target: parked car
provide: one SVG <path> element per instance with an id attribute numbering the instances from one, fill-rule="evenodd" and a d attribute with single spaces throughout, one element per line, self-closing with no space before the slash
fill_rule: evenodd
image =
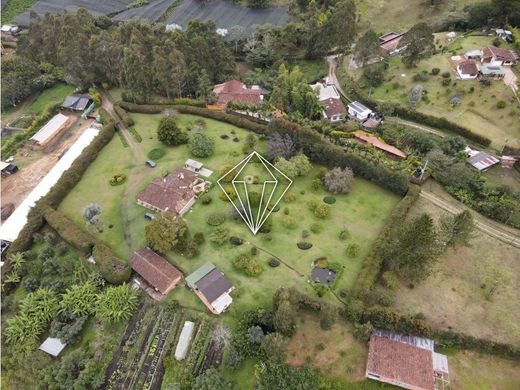
<path id="1" fill-rule="evenodd" d="M 146 212 L 144 216 L 146 218 L 144 219 L 150 220 L 150 221 L 155 219 L 155 214 L 150 212 Z"/>
<path id="2" fill-rule="evenodd" d="M 147 160 L 146 163 L 149 167 L 153 168 L 156 167 L 157 164 L 152 160 Z"/>

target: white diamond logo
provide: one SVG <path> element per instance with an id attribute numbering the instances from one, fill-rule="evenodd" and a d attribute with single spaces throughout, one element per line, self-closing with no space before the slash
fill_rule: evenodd
<path id="1" fill-rule="evenodd" d="M 245 158 L 220 178 L 217 183 L 242 219 L 250 229 L 254 235 L 258 232 L 281 200 L 292 184 L 292 180 L 258 153 L 254 151 Z"/>

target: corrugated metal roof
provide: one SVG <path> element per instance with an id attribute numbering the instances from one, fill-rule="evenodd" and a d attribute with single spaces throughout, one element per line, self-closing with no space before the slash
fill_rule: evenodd
<path id="1" fill-rule="evenodd" d="M 447 357 L 448 356 L 434 352 L 432 353 L 433 363 L 433 367 L 434 371 L 439 372 L 446 373 L 444 374 L 449 374 L 448 361 Z"/>
<path id="2" fill-rule="evenodd" d="M 434 341 L 430 339 L 413 336 L 399 334 L 382 330 L 374 330 L 371 334 L 397 341 L 432 351 L 434 350 Z"/>
<path id="3" fill-rule="evenodd" d="M 208 261 L 203 265 L 191 274 L 185 278 L 186 283 L 187 283 L 190 288 L 195 289 L 196 287 L 196 283 L 206 275 L 214 269 L 216 268 L 214 264 Z"/>
<path id="4" fill-rule="evenodd" d="M 69 119 L 69 117 L 62 114 L 58 113 L 45 124 L 37 133 L 33 135 L 30 139 L 39 143 L 42 144 L 56 135 L 57 132 L 62 129 Z"/>
<path id="5" fill-rule="evenodd" d="M 357 101 L 356 101 L 349 104 L 348 107 L 360 114 L 368 112 L 372 112 L 372 111 L 361 103 Z"/>

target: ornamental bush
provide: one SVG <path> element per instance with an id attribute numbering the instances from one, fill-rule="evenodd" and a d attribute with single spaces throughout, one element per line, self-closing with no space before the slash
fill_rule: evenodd
<path id="1" fill-rule="evenodd" d="M 282 224 L 285 228 L 289 229 L 293 229 L 296 228 L 297 224 L 295 219 L 293 217 L 289 216 L 284 216 L 282 219 Z"/>
<path id="2" fill-rule="evenodd" d="M 358 256 L 360 248 L 358 244 L 356 243 L 352 243 L 347 246 L 346 251 L 347 256 L 351 258 L 354 258 Z"/>
<path id="3" fill-rule="evenodd" d="M 229 198 L 234 201 L 237 197 L 237 195 L 233 187 L 229 186 L 227 186 L 224 188 L 224 192 L 221 192 L 219 196 L 223 201 L 229 201 Z M 227 193 L 227 197 L 226 195 Z"/>
<path id="4" fill-rule="evenodd" d="M 321 219 L 323 219 L 327 218 L 330 214 L 330 206 L 325 204 L 321 204 L 317 206 L 314 211 L 315 216 Z"/>
<path id="5" fill-rule="evenodd" d="M 228 241 L 229 234 L 229 230 L 227 228 L 221 227 L 217 227 L 214 232 L 210 234 L 209 239 L 214 245 L 218 246 L 222 246 L 224 243 Z"/>
<path id="6" fill-rule="evenodd" d="M 337 203 L 336 202 L 336 198 L 333 196 L 326 196 L 323 198 L 323 202 L 330 205 L 331 204 Z"/>
<path id="7" fill-rule="evenodd" d="M 192 134 L 189 140 L 189 149 L 192 156 L 199 158 L 205 158 L 211 156 L 214 152 L 214 144 L 215 144 L 214 140 L 205 134 L 200 132 Z"/>
<path id="8" fill-rule="evenodd" d="M 126 175 L 122 174 L 116 174 L 118 175 L 114 175 L 109 181 L 109 184 L 112 186 L 117 186 L 123 184 L 126 180 Z"/>
<path id="9" fill-rule="evenodd" d="M 209 214 L 207 218 L 206 219 L 206 223 L 211 226 L 218 226 L 225 222 L 226 218 L 226 217 L 225 213 L 219 212 L 216 212 Z"/>
<path id="10" fill-rule="evenodd" d="M 313 245 L 311 243 L 304 241 L 302 241 L 297 243 L 297 247 L 302 250 L 306 250 L 310 249 Z"/>
<path id="11" fill-rule="evenodd" d="M 232 245 L 238 246 L 243 244 L 243 240 L 240 238 L 235 236 L 231 236 L 229 240 Z"/>
<path id="12" fill-rule="evenodd" d="M 147 157 L 152 160 L 157 160 L 163 157 L 166 153 L 164 150 L 165 149 L 158 148 L 154 148 L 148 152 Z"/>
<path id="13" fill-rule="evenodd" d="M 203 194 L 200 198 L 202 204 L 204 205 L 208 205 L 212 202 L 212 198 L 211 195 L 207 194 Z"/>
<path id="14" fill-rule="evenodd" d="M 243 273 L 248 276 L 258 276 L 263 270 L 263 264 L 258 260 L 245 253 L 239 255 L 232 260 L 232 263 L 235 268 Z"/>
<path id="15" fill-rule="evenodd" d="M 318 223 L 313 223 L 310 227 L 310 231 L 315 234 L 317 234 L 323 231 L 323 225 L 322 225 Z"/>
<path id="16" fill-rule="evenodd" d="M 268 265 L 271 267 L 275 268 L 279 266 L 280 265 L 280 261 L 274 258 L 270 258 L 268 261 Z"/>

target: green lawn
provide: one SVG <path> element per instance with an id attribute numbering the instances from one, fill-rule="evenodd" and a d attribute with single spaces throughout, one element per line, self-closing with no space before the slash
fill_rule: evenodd
<path id="1" fill-rule="evenodd" d="M 50 88 L 45 90 L 38 95 L 34 101 L 32 101 L 27 107 L 25 112 L 29 113 L 39 114 L 48 104 L 62 103 L 65 97 L 73 93 L 75 89 L 73 86 L 65 84 L 60 83 Z"/>
<path id="2" fill-rule="evenodd" d="M 305 60 L 289 61 L 289 65 L 292 69 L 292 67 L 298 66 L 302 72 L 307 82 L 312 83 L 328 74 L 327 67 L 324 59 L 318 59 L 316 60 Z"/>
<path id="3" fill-rule="evenodd" d="M 7 23 L 12 22 L 17 15 L 22 13 L 30 8 L 38 0 L 9 0 L 5 6 L 2 10 L 1 15 L 1 23 L 3 24 Z"/>
<path id="4" fill-rule="evenodd" d="M 308 208 L 307 203 L 311 198 L 320 201 L 326 194 L 323 190 L 313 191 L 310 184 L 320 169 L 316 166 L 306 177 L 296 179 L 289 192 L 293 193 L 297 199 L 290 203 L 282 201 L 280 210 L 271 216 L 273 222 L 272 241 L 266 241 L 263 233 L 253 236 L 243 222 L 226 221 L 224 226 L 230 230 L 230 234 L 243 238 L 247 242 L 237 248 L 228 243 L 218 249 L 208 242 L 201 246 L 199 256 L 191 260 L 175 253 L 168 254 L 169 259 L 187 274 L 193 271 L 208 260 L 214 262 L 230 279 L 237 289 L 233 294 L 236 302 L 224 316 L 225 321 L 233 322 L 236 317 L 235 313 L 255 306 L 269 304 L 273 293 L 279 286 L 295 285 L 312 293 L 308 280 L 311 269 L 311 263 L 315 258 L 325 256 L 331 261 L 343 264 L 345 269 L 336 286 L 337 290 L 351 287 L 365 257 L 384 222 L 385 218 L 398 201 L 398 197 L 365 180 L 356 179 L 350 194 L 337 196 L 337 202 L 331 206 L 332 212 L 328 219 L 319 221 Z M 145 209 L 135 204 L 136 194 L 154 178 L 162 173 L 183 165 L 189 154 L 186 146 L 166 148 L 157 141 L 155 134 L 160 115 L 132 114 L 136 128 L 144 139 L 139 145 L 145 154 L 153 148 L 164 148 L 167 152 L 155 169 L 148 168 L 143 162 L 133 159 L 130 150 L 122 147 L 120 140 L 116 137 L 107 145 L 87 171 L 81 181 L 61 204 L 60 209 L 82 227 L 82 211 L 85 206 L 93 202 L 101 204 L 104 230 L 98 237 L 113 248 L 119 256 L 127 260 L 133 252 L 144 245 Z M 206 119 L 208 132 L 216 140 L 216 152 L 212 157 L 200 160 L 209 168 L 216 171 L 226 163 L 237 164 L 243 157 L 241 150 L 246 131 L 221 122 Z M 238 273 L 231 265 L 231 260 L 238 254 L 252 250 L 249 242 L 279 257 L 298 271 L 294 271 L 282 265 L 277 268 L 271 268 L 266 265 L 263 273 L 257 278 L 251 278 Z M 205 224 L 208 214 L 215 211 L 229 212 L 232 206 L 219 198 L 220 190 L 216 185 L 209 191 L 214 201 L 208 206 L 198 201 L 186 217 L 191 234 L 202 231 L 207 239 L 215 228 Z M 186 288 L 176 288 L 167 299 L 177 299 L 187 307 L 204 310 L 203 305 Z M 324 229 L 321 233 L 302 239 L 302 230 L 308 230 L 315 221 L 321 223 Z M 281 224 L 285 207 L 298 224 L 291 231 Z M 128 178 L 126 183 L 117 187 L 111 187 L 108 182 L 111 176 L 123 172 Z M 361 247 L 358 256 L 352 259 L 347 258 L 344 247 L 353 241 Z M 194 116 L 180 115 L 178 121 L 182 128 L 195 120 Z M 296 247 L 298 241 L 310 241 L 314 246 L 305 252 Z M 351 237 L 346 241 L 339 241 L 338 234 L 344 227 L 350 231 Z M 260 250 L 257 256 L 265 263 L 272 256 Z M 261 153 L 265 146 L 260 139 L 258 149 Z M 232 137 L 226 140 L 220 138 L 224 133 Z M 209 179 L 216 182 L 218 171 Z M 241 142 L 233 142 L 234 135 L 239 138 Z"/>
<path id="5" fill-rule="evenodd" d="M 492 147 L 500 151 L 507 139 L 508 144 L 520 146 L 520 111 L 514 99 L 511 89 L 500 80 L 492 81 L 491 86 L 486 87 L 476 80 L 458 80 L 455 68 L 450 60 L 453 53 L 460 55 L 467 51 L 484 47 L 491 44 L 492 38 L 485 36 L 470 36 L 463 39 L 459 39 L 448 45 L 449 51 L 444 54 L 440 53 L 420 62 L 416 68 L 410 69 L 405 67 L 400 58 L 394 57 L 389 60 L 389 67 L 385 75 L 385 82 L 380 86 L 371 90 L 371 97 L 378 100 L 393 101 L 398 102 L 405 106 L 409 106 L 408 96 L 411 89 L 417 85 L 422 85 L 427 92 L 426 97 L 417 105 L 417 109 L 421 112 L 439 117 L 445 117 L 451 121 L 465 126 L 477 133 L 489 137 L 492 141 Z M 434 76 L 430 74 L 427 81 L 414 81 L 413 76 L 424 71 L 430 73 L 432 68 L 439 68 L 441 74 Z M 443 86 L 441 73 L 450 71 L 452 81 L 450 86 Z M 438 46 L 446 46 L 445 33 L 438 33 L 435 38 Z M 461 98 L 460 106 L 453 108 L 450 103 L 450 99 L 456 95 Z M 506 101 L 506 107 L 502 109 L 497 109 L 496 105 L 499 100 Z M 361 69 L 354 73 L 360 78 Z M 365 87 L 366 93 L 371 89 Z"/>

